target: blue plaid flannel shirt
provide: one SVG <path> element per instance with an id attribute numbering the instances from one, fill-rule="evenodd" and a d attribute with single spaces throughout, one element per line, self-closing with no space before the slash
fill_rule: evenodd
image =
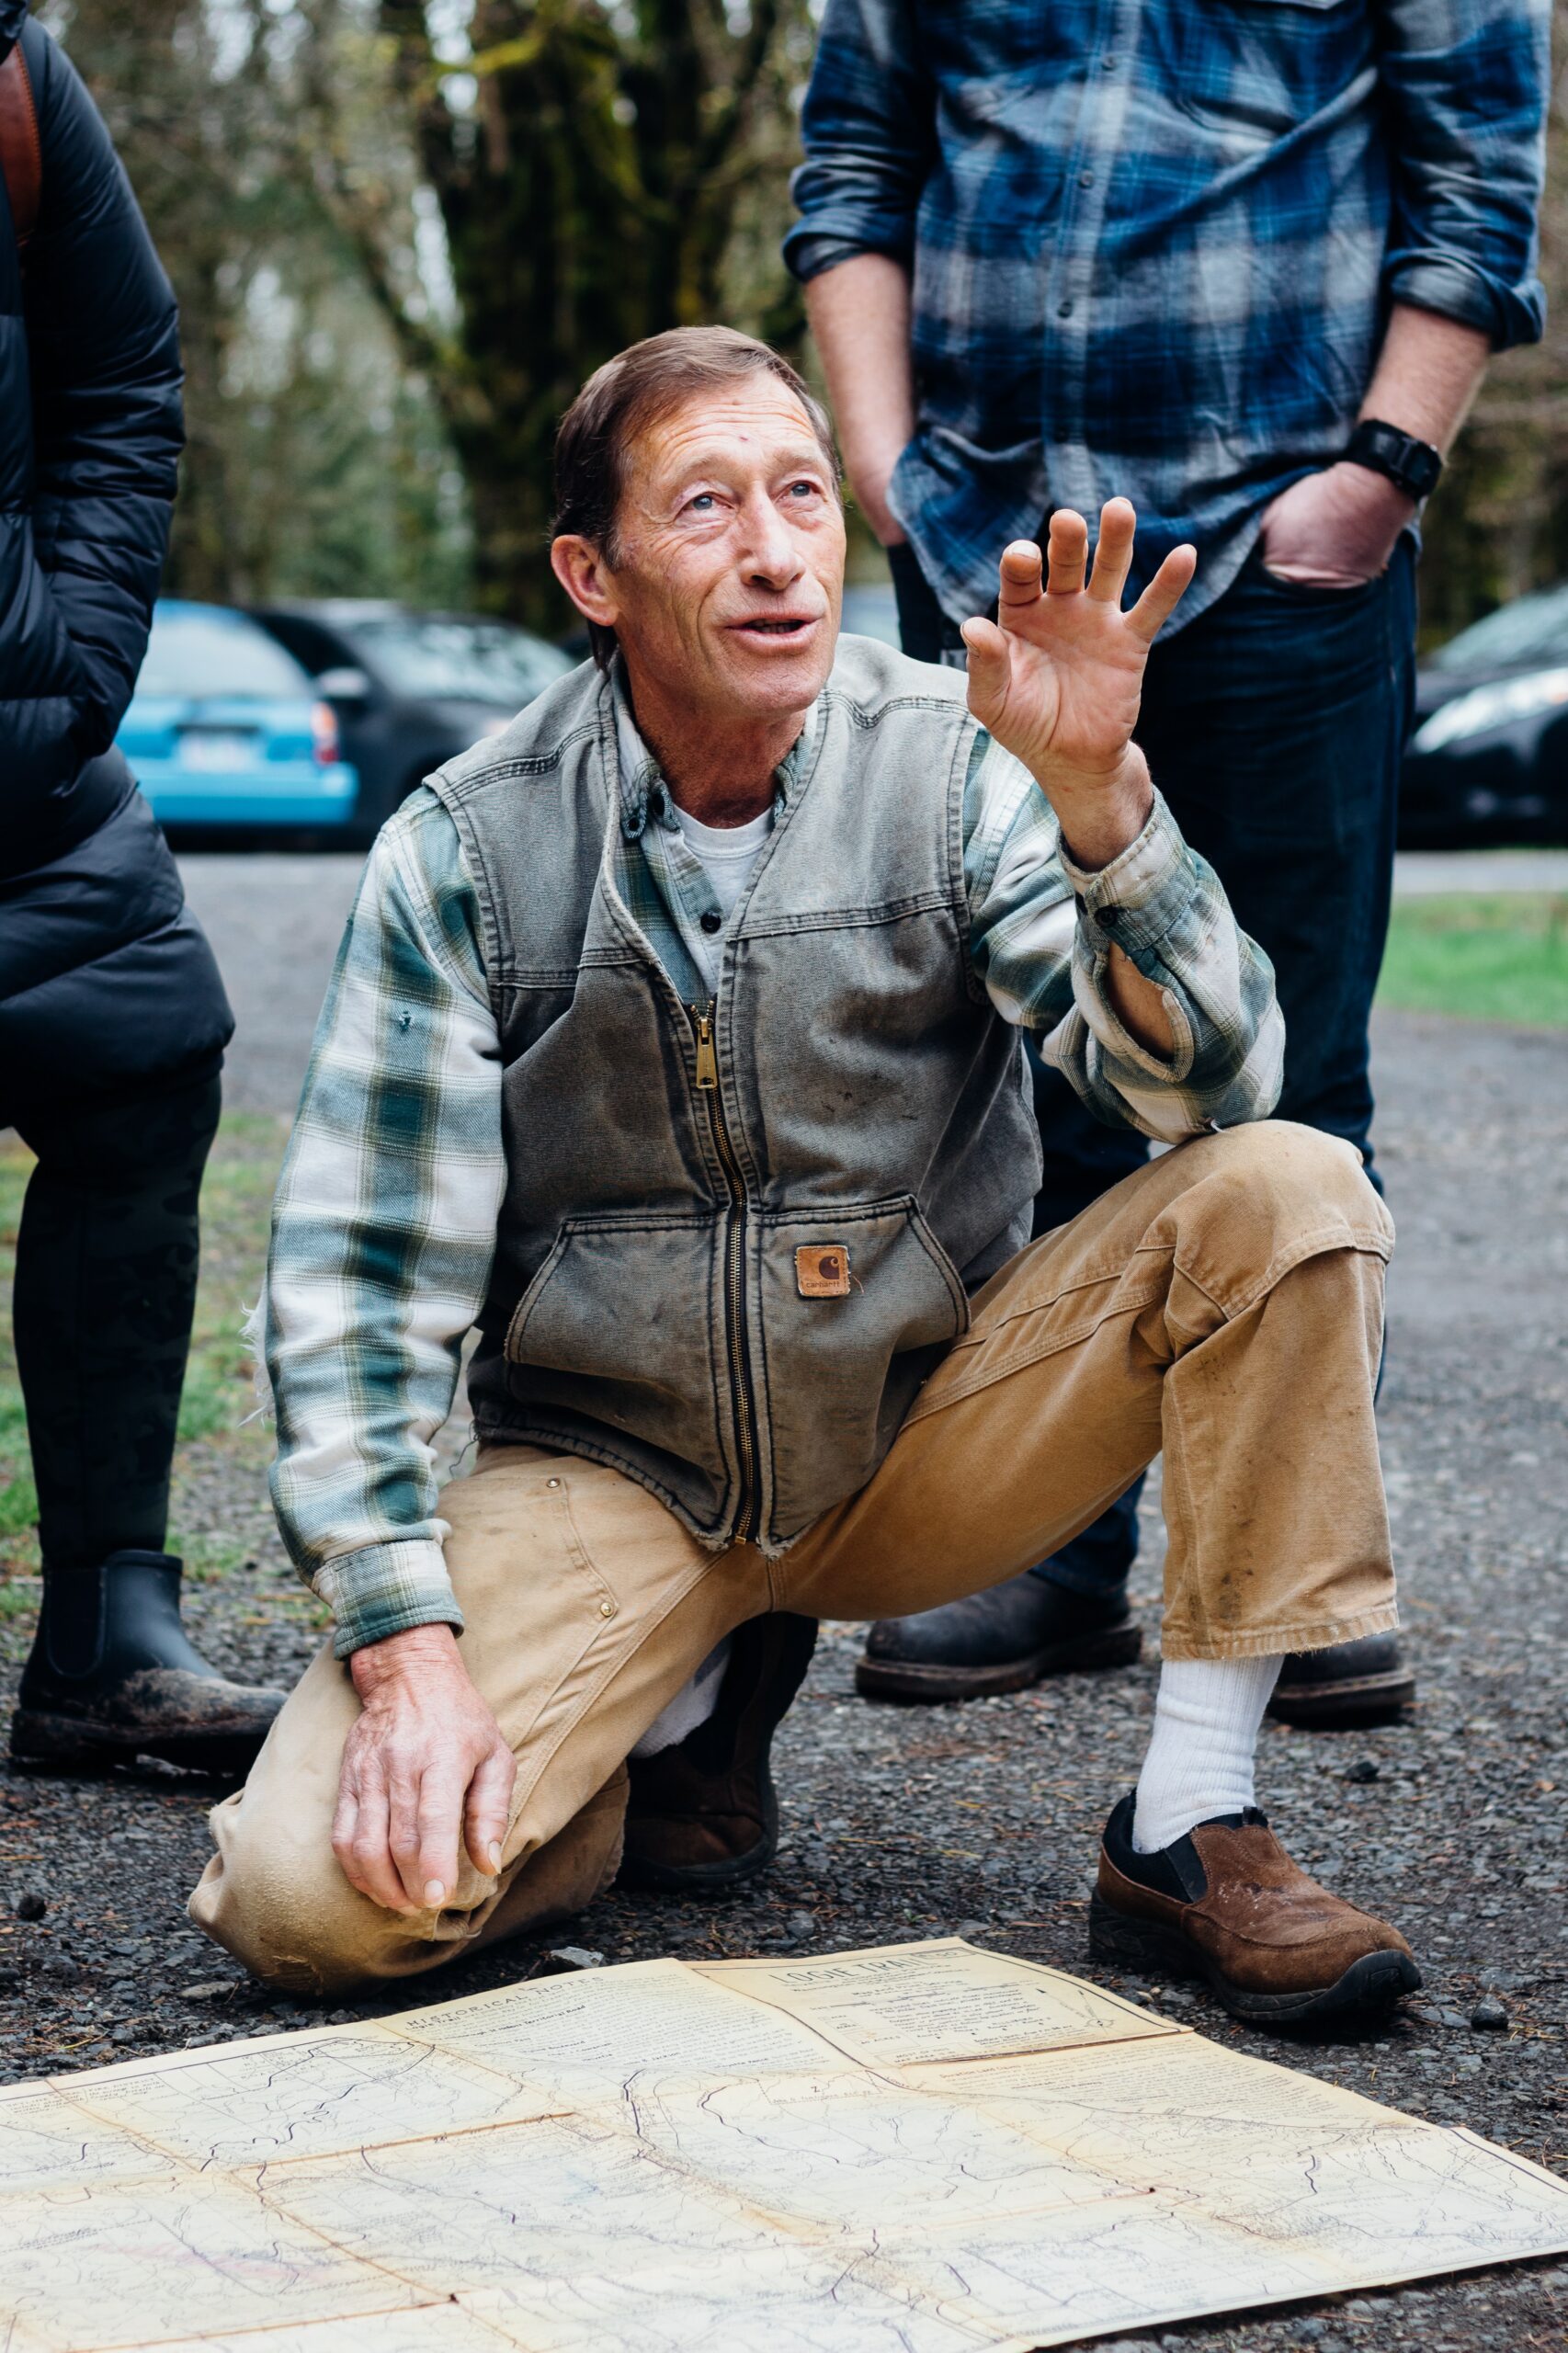
<path id="1" fill-rule="evenodd" d="M 1058 0 L 956 6 L 939 0 L 829 0 L 802 119 L 805 154 L 785 257 L 802 278 L 869 250 L 911 265 L 919 426 L 894 474 L 890 501 L 941 602 L 956 620 L 992 604 L 998 551 L 1063 504 L 1094 517 L 1107 495 L 1126 494 L 1140 512 L 1136 591 L 1175 543 L 1196 541 L 1200 571 L 1170 627 L 1190 623 L 1240 572 L 1271 499 L 1342 451 L 1370 377 L 1389 302 L 1400 301 L 1483 329 L 1498 347 L 1540 336 L 1544 298 L 1533 274 L 1548 85 L 1549 0 Z"/>

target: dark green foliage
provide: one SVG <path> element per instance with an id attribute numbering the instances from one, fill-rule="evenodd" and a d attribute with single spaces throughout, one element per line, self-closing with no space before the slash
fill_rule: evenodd
<path id="1" fill-rule="evenodd" d="M 437 404 L 403 359 L 379 305 L 310 168 L 299 81 L 303 27 L 271 6 L 218 12 L 189 0 L 73 0 L 40 13 L 62 40 L 107 119 L 180 301 L 188 437 L 165 585 L 170 592 L 232 602 L 287 593 L 387 594 L 439 604 L 466 602 L 471 574 L 466 491 Z"/>

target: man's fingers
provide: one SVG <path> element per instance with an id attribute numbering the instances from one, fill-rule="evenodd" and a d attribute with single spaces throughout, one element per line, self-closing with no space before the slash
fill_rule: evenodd
<path id="1" fill-rule="evenodd" d="M 1088 540 L 1087 527 L 1083 517 L 1070 509 L 1058 509 L 1051 517 L 1048 538 L 1048 569 L 1045 591 L 1051 596 L 1079 593 L 1084 588 Z"/>
<path id="2" fill-rule="evenodd" d="M 406 1795 L 394 1790 L 392 1848 L 407 1900 L 422 1910 L 438 1909 L 455 1890 L 459 1865 L 458 1847 L 467 1781 L 466 1758 L 460 1756 L 427 1761 Z"/>
<path id="3" fill-rule="evenodd" d="M 1101 509 L 1100 527 L 1088 593 L 1095 599 L 1119 607 L 1131 562 L 1135 531 L 1135 512 L 1130 501 L 1119 496 L 1108 501 Z"/>
<path id="4" fill-rule="evenodd" d="M 983 726 L 991 726 L 1006 701 L 1011 668 L 1009 646 L 1002 629 L 986 619 L 973 618 L 961 625 L 961 633 L 968 652 L 969 709 Z"/>
<path id="5" fill-rule="evenodd" d="M 1145 643 L 1152 643 L 1165 620 L 1169 619 L 1195 574 L 1198 561 L 1196 549 L 1190 544 L 1181 544 L 1170 551 L 1126 619 L 1129 630 Z"/>
<path id="6" fill-rule="evenodd" d="M 465 1845 L 475 1868 L 488 1876 L 499 1871 L 516 1771 L 516 1760 L 510 1749 L 499 1742 L 480 1764 L 469 1786 L 464 1811 Z"/>
<path id="7" fill-rule="evenodd" d="M 389 1806 L 384 1779 L 367 1759 L 355 1774 L 345 1773 L 333 1828 L 333 1850 L 350 1884 L 370 1900 L 390 1910 L 403 1912 L 409 1908 L 407 1897 L 393 1864 L 389 1847 Z"/>
<path id="8" fill-rule="evenodd" d="M 1043 560 L 1040 549 L 1033 541 L 1019 540 L 1010 543 L 1004 551 L 1000 561 L 998 608 L 1001 616 L 1035 605 L 1040 594 Z"/>

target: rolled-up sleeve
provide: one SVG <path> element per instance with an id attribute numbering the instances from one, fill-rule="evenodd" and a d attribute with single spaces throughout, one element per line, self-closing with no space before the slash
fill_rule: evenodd
<path id="1" fill-rule="evenodd" d="M 1048 1041 L 1045 1054 L 1099 1116 L 1129 1124 L 1163 1142 L 1269 1117 L 1278 1101 L 1283 1076 L 1284 1028 L 1270 960 L 1237 924 L 1214 870 L 1187 845 L 1159 795 L 1141 835 L 1116 859 L 1101 870 L 1079 870 L 1063 850 L 1062 867 L 1079 904 L 1073 968 L 1074 1009 Z M 1155 1055 L 1131 1035 L 1116 1011 L 1108 980 L 1113 945 L 1160 991 L 1176 1045 L 1169 1059 Z"/>
<path id="2" fill-rule="evenodd" d="M 1381 0 L 1380 69 L 1392 152 L 1394 211 L 1383 278 L 1390 299 L 1444 315 L 1485 333 L 1497 349 L 1540 339 L 1544 325 L 1545 296 L 1536 275 L 1537 216 L 1543 177 L 1550 63 L 1550 11 L 1546 0 Z"/>
<path id="3" fill-rule="evenodd" d="M 802 217 L 785 240 L 784 259 L 798 278 L 807 278 L 859 252 L 878 252 L 908 260 L 913 255 L 916 212 L 932 158 L 934 124 L 932 87 L 921 62 L 917 27 L 907 0 L 829 0 L 802 114 L 802 138 L 806 160 L 794 176 L 790 191 Z"/>
<path id="4" fill-rule="evenodd" d="M 1044 1054 L 1098 1118 L 1165 1142 L 1268 1117 L 1278 1100 L 1282 1077 L 1284 1030 L 1270 961 L 1238 926 L 1213 869 L 1188 847 L 1159 794 L 1139 837 L 1105 869 L 1080 870 L 1066 853 L 1050 804 L 1027 770 L 983 733 L 976 735 L 965 792 L 965 859 L 971 957 L 994 1004 L 1006 1019 L 1041 1037 Z M 1154 1054 L 1130 1033 L 1115 1008 L 1108 971 L 1114 944 L 1161 993 L 1176 1046 L 1169 1058 Z"/>

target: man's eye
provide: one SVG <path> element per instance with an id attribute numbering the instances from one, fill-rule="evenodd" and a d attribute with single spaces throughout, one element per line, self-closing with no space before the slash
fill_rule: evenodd
<path id="1" fill-rule="evenodd" d="M 812 498 L 818 494 L 817 485 L 810 480 L 801 480 L 790 484 L 788 494 L 793 499 Z"/>
<path id="2" fill-rule="evenodd" d="M 696 494 L 688 503 L 689 511 L 703 513 L 714 510 L 716 500 L 713 494 Z"/>

